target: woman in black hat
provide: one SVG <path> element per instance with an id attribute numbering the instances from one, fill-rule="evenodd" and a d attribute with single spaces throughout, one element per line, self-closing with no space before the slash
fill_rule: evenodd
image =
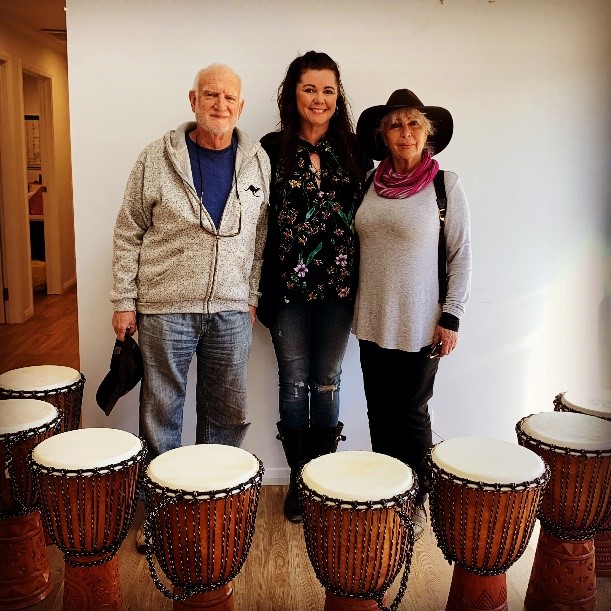
<path id="1" fill-rule="evenodd" d="M 362 187 L 366 172 L 373 163 L 359 154 L 337 64 L 325 53 L 310 51 L 292 61 L 278 90 L 280 130 L 266 135 L 261 142 L 270 158 L 272 169 L 269 226 L 261 283 L 262 296 L 257 312 L 262 323 L 269 327 L 278 362 L 279 378 L 279 434 L 291 472 L 290 484 L 284 507 L 285 516 L 291 521 L 302 521 L 302 513 L 295 483 L 300 468 L 312 458 L 335 450 L 343 425 L 338 421 L 341 366 L 350 333 L 357 279 L 358 257 L 354 227 L 354 215 L 362 196 Z"/>
<path id="2" fill-rule="evenodd" d="M 373 173 L 373 180 L 356 215 L 355 223 L 360 245 L 360 270 L 353 329 L 359 341 L 372 449 L 398 458 L 412 467 L 419 479 L 418 507 L 414 516 L 419 536 L 426 522 L 424 508 L 428 487 L 424 459 L 433 441 L 428 407 L 440 358 L 449 355 L 456 346 L 460 319 L 468 299 L 471 273 L 471 242 L 468 204 L 458 176 L 451 172 L 441 173 L 434 156 L 446 147 L 452 137 L 453 120 L 445 108 L 423 105 L 413 92 L 403 88 L 394 92 L 386 104 L 369 108 L 362 113 L 357 124 L 357 137 L 365 152 L 381 163 Z M 444 195 L 447 199 L 445 221 L 440 221 Z"/>

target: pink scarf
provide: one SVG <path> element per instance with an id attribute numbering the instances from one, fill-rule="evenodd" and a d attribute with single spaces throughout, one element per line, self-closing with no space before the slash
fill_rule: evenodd
<path id="1" fill-rule="evenodd" d="M 432 182 L 439 169 L 439 165 L 437 161 L 432 159 L 429 151 L 425 149 L 422 155 L 421 163 L 410 174 L 403 174 L 394 171 L 391 156 L 385 158 L 379 165 L 375 172 L 373 181 L 377 194 L 381 197 L 393 199 L 406 198 L 421 191 Z"/>

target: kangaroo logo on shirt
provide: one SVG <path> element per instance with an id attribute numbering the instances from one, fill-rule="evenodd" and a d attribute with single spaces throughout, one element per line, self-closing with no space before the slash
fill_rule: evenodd
<path id="1" fill-rule="evenodd" d="M 253 195 L 258 196 L 259 196 L 258 193 L 261 189 L 251 184 L 250 186 L 245 189 L 245 191 L 251 191 Z"/>

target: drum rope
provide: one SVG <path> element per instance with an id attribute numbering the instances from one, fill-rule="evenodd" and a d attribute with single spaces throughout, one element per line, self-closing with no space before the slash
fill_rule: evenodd
<path id="1" fill-rule="evenodd" d="M 304 509 L 304 533 L 307 552 L 316 575 L 321 584 L 334 595 L 344 597 L 375 600 L 382 611 L 396 611 L 406 591 L 414 543 L 414 526 L 411 518 L 417 489 L 417 483 L 405 493 L 386 499 L 371 501 L 358 501 L 337 499 L 317 492 L 308 487 L 300 476 L 298 480 L 298 489 Z M 403 572 L 395 600 L 388 607 L 383 604 L 384 597 L 403 567 Z M 348 541 L 343 541 L 342 535 L 346 534 L 346 528 Z"/>
<path id="2" fill-rule="evenodd" d="M 59 414 L 50 421 L 34 428 L 14 433 L 0 434 L 0 441 L 3 445 L 4 453 L 4 476 L 8 482 L 11 504 L 6 508 L 0 505 L 0 519 L 15 517 L 29 513 L 38 507 L 38 497 L 29 466 L 29 457 L 33 448 L 47 436 L 56 432 L 59 428 L 63 417 Z M 19 475 L 17 468 L 14 464 L 13 453 L 19 450 L 19 446 L 25 442 L 29 445 L 25 459 L 25 463 L 28 467 L 23 475 Z M 20 487 L 24 489 L 25 499 L 21 493 Z"/>
<path id="3" fill-rule="evenodd" d="M 145 539 L 148 543 L 146 550 L 146 556 L 152 580 L 159 591 L 168 598 L 179 601 L 222 587 L 236 577 L 243 565 L 251 547 L 264 469 L 258 458 L 258 472 L 244 483 L 227 489 L 202 492 L 170 489 L 155 483 L 147 476 L 143 477 L 146 496 L 146 516 L 144 524 Z M 161 580 L 155 564 L 155 556 L 163 573 L 177 591 L 170 590 Z M 217 553 L 217 536 L 219 532 L 227 536 L 220 536 L 220 559 Z M 206 557 L 208 561 L 204 567 L 203 543 L 206 547 Z M 174 549 L 173 540 L 177 546 L 177 555 Z M 217 519 L 220 512 L 222 523 Z"/>
<path id="4" fill-rule="evenodd" d="M 115 555 L 126 537 L 133 522 L 137 501 L 137 494 L 141 477 L 141 465 L 147 453 L 145 442 L 141 439 L 142 447 L 136 454 L 117 463 L 99 468 L 65 469 L 42 465 L 30 458 L 30 465 L 36 477 L 44 525 L 57 547 L 63 552 L 65 563 L 75 567 L 92 567 L 106 563 Z"/>
<path id="5" fill-rule="evenodd" d="M 611 469 L 609 465 L 611 450 L 591 450 L 561 447 L 534 438 L 523 431 L 523 424 L 528 417 L 525 417 L 515 426 L 519 444 L 538 454 L 550 468 L 552 475 L 548 489 L 543 496 L 537 515 L 542 527 L 546 532 L 563 541 L 578 541 L 591 539 L 602 530 L 606 519 L 611 515 Z"/>
<path id="6" fill-rule="evenodd" d="M 439 546 L 446 560 L 450 563 L 454 562 L 464 569 L 481 576 L 499 575 L 505 572 L 525 551 L 534 527 L 536 511 L 540 500 L 542 491 L 549 481 L 550 471 L 547 465 L 542 476 L 526 482 L 501 484 L 474 481 L 449 473 L 434 463 L 430 450 L 426 459 L 433 476 L 433 483 L 430 494 L 431 522 Z M 525 525 L 523 530 L 514 528 L 514 524 Z"/>

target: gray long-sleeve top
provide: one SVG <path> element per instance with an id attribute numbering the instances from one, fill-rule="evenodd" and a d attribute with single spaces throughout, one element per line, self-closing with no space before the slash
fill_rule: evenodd
<path id="1" fill-rule="evenodd" d="M 384 348 L 415 352 L 432 343 L 434 331 L 442 311 L 461 318 L 469 297 L 471 273 L 471 239 L 468 203 L 460 181 L 454 173 L 446 171 L 444 175 L 448 202 L 445 225 L 448 288 L 445 303 L 439 304 L 438 258 L 439 224 L 438 210 L 433 182 L 416 195 L 403 199 L 387 199 L 378 196 L 372 183 L 356 215 L 355 222 L 360 244 L 360 267 L 353 328 L 355 335 L 360 339 L 374 342 Z"/>

